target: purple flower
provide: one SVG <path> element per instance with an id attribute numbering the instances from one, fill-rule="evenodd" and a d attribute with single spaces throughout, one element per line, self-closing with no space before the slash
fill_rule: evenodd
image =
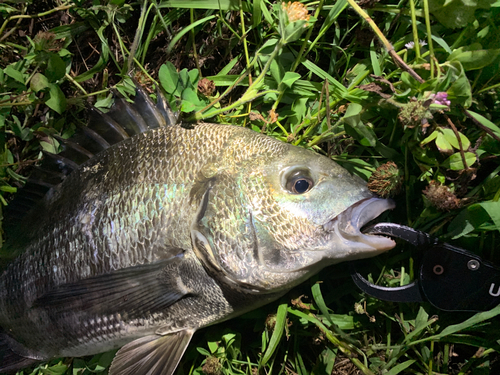
<path id="1" fill-rule="evenodd" d="M 450 106 L 451 103 L 449 99 L 448 101 L 448 94 L 445 92 L 437 92 L 439 93 L 429 95 L 431 96 L 428 98 L 433 100 L 431 104 L 437 104 L 446 106 Z"/>

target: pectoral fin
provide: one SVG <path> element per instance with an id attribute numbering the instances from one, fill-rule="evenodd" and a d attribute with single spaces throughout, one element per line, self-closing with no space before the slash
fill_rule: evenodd
<path id="1" fill-rule="evenodd" d="M 146 375 L 169 375 L 173 374 L 194 333 L 193 329 L 187 329 L 163 336 L 153 335 L 144 337 L 136 340 L 122 347 L 117 353 L 113 361 L 109 371 L 109 375 L 135 375 L 139 374 Z"/>
<path id="2" fill-rule="evenodd" d="M 181 281 L 179 266 L 184 257 L 180 254 L 169 259 L 149 264 L 132 267 L 120 270 L 71 283 L 62 285 L 38 298 L 33 304 L 32 308 L 48 308 L 56 313 L 67 311 L 91 311 L 99 314 L 103 314 L 119 312 L 127 315 L 131 318 L 163 310 L 190 292 Z"/>

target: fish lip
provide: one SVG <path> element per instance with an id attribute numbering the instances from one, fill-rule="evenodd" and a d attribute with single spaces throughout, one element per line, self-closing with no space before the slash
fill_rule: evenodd
<path id="1" fill-rule="evenodd" d="M 358 201 L 354 204 L 322 226 L 326 231 L 335 232 L 348 246 L 351 242 L 353 247 L 362 248 L 359 250 L 380 252 L 391 249 L 395 246 L 395 242 L 390 238 L 380 235 L 366 234 L 361 231 L 364 226 L 387 210 L 396 208 L 393 200 L 373 197 Z"/>

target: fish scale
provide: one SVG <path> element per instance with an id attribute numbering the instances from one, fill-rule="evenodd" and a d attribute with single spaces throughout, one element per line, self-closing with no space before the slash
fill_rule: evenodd
<path id="1" fill-rule="evenodd" d="M 71 174 L 65 184 L 69 186 L 65 193 L 85 197 L 78 208 L 63 206 L 50 212 L 50 217 L 65 217 L 53 227 L 51 234 L 47 234 L 26 249 L 25 253 L 15 263 L 25 270 L 24 284 L 6 285 L 8 278 L 4 276 L 0 279 L 0 298 L 10 298 L 14 295 L 29 296 L 21 308 L 16 309 L 16 313 L 27 310 L 34 300 L 54 287 L 97 275 L 158 260 L 162 257 L 161 247 L 190 247 L 189 227 L 185 225 L 184 216 L 191 217 L 198 206 L 189 204 L 187 193 L 183 198 L 163 191 L 164 195 L 158 193 L 162 186 L 181 186 L 188 191 L 205 160 L 210 159 L 216 150 L 205 144 L 196 145 L 196 141 L 218 137 L 223 140 L 244 129 L 209 124 L 196 126 L 196 130 L 188 130 L 179 127 L 151 130 L 147 137 L 139 136 L 133 144 L 127 141 L 105 151 L 100 160 L 84 164 L 80 172 Z M 139 213 L 138 203 L 150 204 L 152 196 L 163 208 L 157 217 L 165 226 L 152 225 L 149 229 L 169 228 L 169 232 L 176 233 L 175 237 L 165 234 L 155 233 L 160 244 L 151 243 L 147 248 L 140 244 L 149 238 L 141 230 L 143 223 L 134 216 Z M 46 332 L 48 327 L 38 321 L 25 328 L 27 317 L 21 314 L 22 328 L 14 325 L 8 328 L 23 342 L 28 342 L 35 332 Z M 157 170 L 165 172 L 149 176 L 148 185 L 143 185 L 147 176 L 139 173 L 144 162 L 151 154 L 143 153 L 146 149 L 160 149 L 154 160 L 163 160 L 165 165 L 159 165 Z M 184 156 L 195 163 L 183 163 L 169 156 L 175 155 L 179 148 L 183 148 Z M 108 235 L 111 224 L 120 228 L 118 237 Z M 11 314 L 1 309 L 1 320 L 13 320 Z M 62 327 L 72 337 L 79 337 L 80 332 L 71 332 L 70 327 Z M 108 170 L 104 165 L 121 165 L 116 171 Z M 71 343 L 57 340 L 55 345 L 69 347 Z M 52 248 L 56 248 L 60 255 L 56 257 L 49 257 Z M 47 348 L 54 342 L 54 337 L 41 344 Z M 79 213 L 67 222 L 71 215 L 65 214 L 74 210 Z M 54 242 L 62 241 L 63 236 L 65 246 L 56 246 Z M 166 324 L 164 319 L 157 322 L 156 327 Z M 81 181 L 88 182 L 83 187 L 75 186 Z M 189 147 L 183 147 L 185 140 L 192 142 Z M 72 267 L 71 259 L 75 259 L 77 267 Z M 168 182 L 163 185 L 157 185 L 161 180 Z M 62 192 L 62 200 L 69 200 Z M 172 213 L 178 213 L 177 217 L 169 217 Z M 80 227 L 76 232 L 68 229 Z M 10 295 L 4 296 L 5 291 L 10 291 Z M 10 275 L 18 279 L 14 271 Z M 176 168 L 169 168 L 175 162 Z M 93 321 L 101 318 L 88 318 Z M 167 154 L 163 159 L 161 153 Z M 255 152 L 255 146 L 250 152 Z"/>
<path id="2" fill-rule="evenodd" d="M 194 332 L 199 328 L 228 319 L 272 301 L 325 266 L 345 260 L 375 255 L 392 247 L 394 243 L 388 238 L 361 234 L 361 226 L 392 206 L 391 202 L 373 197 L 361 180 L 350 175 L 330 159 L 240 127 L 203 123 L 187 128 L 171 122 L 174 117 L 161 94 L 156 106 L 138 86 L 133 105 L 120 98 L 105 116 L 93 111 L 88 129 L 80 130 L 71 141 L 61 140 L 65 150 L 58 156 L 47 156 L 47 162 L 34 175 L 12 209 L 22 225 L 12 226 L 7 247 L 21 254 L 9 265 L 0 278 L 0 371 L 17 370 L 29 364 L 61 356 L 84 356 L 121 347 L 110 369 L 110 375 L 148 374 L 169 375 L 173 373 Z M 35 201 L 37 183 L 48 193 L 36 204 L 28 203 Z M 294 191 L 297 179 L 308 191 Z M 16 207 L 32 207 L 24 216 Z"/>

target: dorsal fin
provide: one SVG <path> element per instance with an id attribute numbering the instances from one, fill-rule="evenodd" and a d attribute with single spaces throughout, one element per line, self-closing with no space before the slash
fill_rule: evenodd
<path id="1" fill-rule="evenodd" d="M 136 87 L 136 93 L 133 104 L 115 92 L 115 102 L 108 112 L 104 113 L 93 107 L 89 109 L 89 121 L 87 127 L 79 127 L 74 135 L 68 140 L 58 137 L 54 137 L 60 142 L 62 151 L 58 154 L 52 154 L 44 152 L 44 159 L 40 166 L 35 167 L 25 186 L 17 193 L 15 198 L 6 208 L 6 219 L 4 223 L 9 228 L 17 226 L 22 220 L 51 190 L 56 188 L 71 172 L 106 149 L 126 139 L 155 128 L 176 125 L 177 119 L 162 94 L 158 92 L 158 104 L 155 105 L 144 89 L 134 80 Z"/>

